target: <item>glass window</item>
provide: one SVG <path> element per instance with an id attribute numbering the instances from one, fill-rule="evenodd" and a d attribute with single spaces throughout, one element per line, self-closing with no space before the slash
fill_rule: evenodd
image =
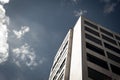
<path id="1" fill-rule="evenodd" d="M 120 47 L 120 42 L 118 42 L 118 43 Z"/>
<path id="2" fill-rule="evenodd" d="M 111 45 L 104 42 L 105 47 L 115 52 L 120 54 L 120 49 L 117 48 Z"/>
<path id="3" fill-rule="evenodd" d="M 87 53 L 87 60 L 93 63 L 102 67 L 106 69 L 108 69 L 108 67 L 107 62 L 104 61 L 92 55 Z"/>
<path id="4" fill-rule="evenodd" d="M 93 34 L 94 35 L 98 36 L 99 37 L 100 36 L 99 33 L 85 26 L 85 30 Z"/>
<path id="5" fill-rule="evenodd" d="M 63 48 L 63 52 L 64 50 L 68 44 L 68 41 L 67 41 L 64 46 Z"/>
<path id="6" fill-rule="evenodd" d="M 113 37 L 113 34 L 101 28 L 100 27 L 100 31 L 112 37 Z"/>
<path id="7" fill-rule="evenodd" d="M 111 80 L 113 79 L 108 76 L 104 74 L 93 69 L 88 67 L 88 77 L 89 77 L 94 80 Z"/>
<path id="8" fill-rule="evenodd" d="M 105 56 L 104 50 L 99 48 L 98 47 L 87 42 L 86 43 L 86 47 L 91 50 L 101 55 Z"/>
<path id="9" fill-rule="evenodd" d="M 90 40 L 98 44 L 102 45 L 101 40 L 98 39 L 86 33 L 85 32 L 85 37 Z"/>
<path id="10" fill-rule="evenodd" d="M 57 76 L 56 74 L 53 79 L 54 80 L 56 80 Z"/>
<path id="11" fill-rule="evenodd" d="M 98 27 L 95 25 L 87 21 L 84 21 L 85 24 L 93 28 L 98 30 Z"/>
<path id="12" fill-rule="evenodd" d="M 120 41 L 120 37 L 116 35 L 115 34 L 116 39 Z"/>
<path id="13" fill-rule="evenodd" d="M 111 53 L 107 51 L 108 58 L 109 58 L 114 61 L 120 63 L 120 57 L 116 56 Z"/>
<path id="14" fill-rule="evenodd" d="M 104 35 L 102 35 L 102 38 L 107 41 L 116 45 L 117 45 L 115 40 L 112 39 Z"/>
<path id="15" fill-rule="evenodd" d="M 116 74 L 120 75 L 120 68 L 114 65 L 110 64 L 111 66 L 112 72 L 116 73 Z"/>
<path id="16" fill-rule="evenodd" d="M 60 78 L 59 76 L 58 80 L 63 80 L 63 72 L 61 76 L 60 74 Z"/>
<path id="17" fill-rule="evenodd" d="M 54 65 L 53 63 L 52 71 L 54 69 L 57 63 L 56 61 Z"/>
<path id="18" fill-rule="evenodd" d="M 65 64 L 66 59 L 64 59 L 64 60 L 60 66 L 59 71 L 60 73 Z"/>

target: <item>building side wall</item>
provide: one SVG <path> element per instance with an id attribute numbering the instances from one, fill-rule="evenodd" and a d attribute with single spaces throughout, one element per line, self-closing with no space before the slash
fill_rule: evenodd
<path id="1" fill-rule="evenodd" d="M 68 47 L 68 52 L 66 60 L 67 59 L 66 61 L 65 74 L 64 80 L 69 80 L 70 72 L 70 67 L 71 57 L 72 45 L 73 33 L 73 29 L 70 29 L 70 34 Z"/>
<path id="2" fill-rule="evenodd" d="M 63 41 L 58 51 L 57 52 L 57 53 L 54 58 L 53 64 L 51 70 L 49 78 L 49 80 L 64 80 L 65 79 L 66 80 L 67 77 L 67 80 L 68 80 L 69 72 L 68 74 L 69 71 L 69 67 L 68 69 L 70 62 L 69 63 L 70 59 L 69 61 L 70 57 L 70 54 L 68 50 L 70 49 L 68 49 L 71 43 L 69 39 L 72 39 L 70 38 L 71 34 L 71 30 L 70 29 Z"/>
<path id="3" fill-rule="evenodd" d="M 81 37 L 82 39 L 81 28 L 81 17 L 80 17 L 75 26 L 73 30 L 73 34 L 72 49 L 71 59 L 70 72 L 70 80 L 82 80 L 82 74 L 83 76 L 82 71 L 82 44 Z"/>

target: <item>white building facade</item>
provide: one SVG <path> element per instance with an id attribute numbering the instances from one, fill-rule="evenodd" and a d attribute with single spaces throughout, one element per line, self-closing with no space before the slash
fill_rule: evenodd
<path id="1" fill-rule="evenodd" d="M 49 78 L 49 80 L 120 80 L 120 35 L 111 31 L 110 30 L 103 27 L 102 26 L 91 21 L 86 18 L 82 17 L 80 17 L 73 29 L 70 29 L 62 43 L 54 59 L 53 66 L 52 66 Z"/>

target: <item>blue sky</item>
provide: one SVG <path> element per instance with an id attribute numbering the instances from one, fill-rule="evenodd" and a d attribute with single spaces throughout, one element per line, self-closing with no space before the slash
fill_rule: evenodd
<path id="1" fill-rule="evenodd" d="M 56 53 L 66 34 L 70 28 L 74 27 L 74 26 L 80 15 L 82 15 L 97 23 L 102 25 L 106 27 L 115 32 L 120 33 L 120 27 L 119 29 L 120 22 L 119 17 L 120 19 L 120 0 L 9 0 L 0 0 L 0 27 L 1 25 L 0 31 L 1 37 L 0 42 L 0 80 L 48 80 L 49 75 L 53 60 Z"/>

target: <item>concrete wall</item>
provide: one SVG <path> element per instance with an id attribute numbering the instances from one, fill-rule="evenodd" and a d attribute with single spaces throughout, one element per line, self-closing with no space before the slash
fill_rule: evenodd
<path id="1" fill-rule="evenodd" d="M 72 50 L 71 58 L 70 73 L 70 80 L 82 80 L 82 43 L 81 39 L 82 41 L 81 27 L 81 17 L 80 17 L 75 26 L 73 30 L 73 35 Z"/>

